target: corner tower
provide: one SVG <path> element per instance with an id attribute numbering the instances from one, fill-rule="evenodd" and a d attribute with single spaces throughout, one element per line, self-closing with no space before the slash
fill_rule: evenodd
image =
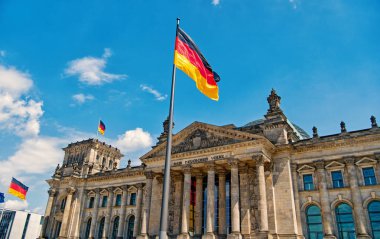
<path id="1" fill-rule="evenodd" d="M 83 177 L 100 172 L 116 170 L 119 169 L 120 161 L 123 156 L 120 151 L 120 150 L 96 139 L 90 139 L 78 142 L 69 144 L 67 147 L 63 148 L 65 154 L 62 166 L 58 165 L 54 173 L 54 177 L 71 176 Z"/>

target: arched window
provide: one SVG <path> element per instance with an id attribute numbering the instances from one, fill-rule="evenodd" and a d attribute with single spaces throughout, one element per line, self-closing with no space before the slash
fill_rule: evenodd
<path id="1" fill-rule="evenodd" d="M 135 220 L 135 216 L 134 215 L 130 216 L 130 217 L 128 221 L 127 228 L 127 239 L 132 239 L 133 237 L 133 233 Z"/>
<path id="2" fill-rule="evenodd" d="M 308 238 L 311 239 L 322 239 L 323 237 L 323 228 L 322 221 L 321 212 L 319 207 L 315 205 L 312 205 L 306 208 L 306 218 L 308 233 Z"/>
<path id="3" fill-rule="evenodd" d="M 104 167 L 106 163 L 106 158 L 104 157 L 103 156 L 102 165 Z"/>
<path id="4" fill-rule="evenodd" d="M 372 235 L 374 239 L 380 239 L 380 201 L 372 201 L 368 206 L 368 210 L 370 221 L 372 231 Z"/>
<path id="5" fill-rule="evenodd" d="M 109 167 L 107 168 L 112 169 L 113 163 L 113 161 L 111 159 L 109 162 Z"/>
<path id="6" fill-rule="evenodd" d="M 92 219 L 93 218 L 89 218 L 86 225 L 85 238 L 89 238 L 90 231 Z"/>
<path id="7" fill-rule="evenodd" d="M 114 220 L 113 224 L 112 235 L 112 239 L 116 239 L 117 237 L 119 225 L 119 217 L 116 217 Z"/>
<path id="8" fill-rule="evenodd" d="M 338 228 L 338 233 L 339 239 L 347 239 L 356 238 L 355 227 L 355 226 L 352 213 L 352 209 L 349 205 L 345 203 L 341 203 L 341 204 L 337 206 L 335 210 L 336 216 L 336 220 Z"/>
<path id="9" fill-rule="evenodd" d="M 100 222 L 98 230 L 98 238 L 102 238 L 104 236 L 102 236 L 103 234 L 105 221 L 105 217 L 103 217 L 100 221 Z"/>

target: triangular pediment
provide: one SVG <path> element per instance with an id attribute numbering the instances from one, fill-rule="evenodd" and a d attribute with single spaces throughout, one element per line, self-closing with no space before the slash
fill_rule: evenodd
<path id="1" fill-rule="evenodd" d="M 331 162 L 324 167 L 327 169 L 342 168 L 344 168 L 345 164 L 335 161 Z"/>
<path id="2" fill-rule="evenodd" d="M 302 166 L 296 171 L 301 172 L 311 172 L 315 170 L 315 168 L 311 166 L 307 165 L 304 165 Z"/>
<path id="3" fill-rule="evenodd" d="M 355 164 L 359 166 L 363 165 L 361 166 L 370 165 L 374 165 L 378 162 L 374 159 L 368 158 L 369 157 L 365 157 L 361 159 L 355 163 Z"/>
<path id="4" fill-rule="evenodd" d="M 233 144 L 260 139 L 266 140 L 267 141 L 265 137 L 229 128 L 228 127 L 216 126 L 199 122 L 195 122 L 190 125 L 173 136 L 172 145 L 172 154 L 199 150 L 203 149 L 216 147 Z M 154 157 L 164 156 L 166 152 L 166 141 L 158 145 L 145 155 L 141 157 L 141 160 Z"/>

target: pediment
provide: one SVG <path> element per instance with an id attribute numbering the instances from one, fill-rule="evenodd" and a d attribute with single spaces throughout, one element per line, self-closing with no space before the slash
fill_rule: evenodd
<path id="1" fill-rule="evenodd" d="M 304 165 L 302 166 L 297 170 L 299 173 L 304 172 L 312 172 L 316 169 L 313 167 L 308 165 Z"/>
<path id="2" fill-rule="evenodd" d="M 100 195 L 108 195 L 108 190 L 104 189 L 103 188 L 100 192 Z"/>
<path id="3" fill-rule="evenodd" d="M 92 190 L 90 190 L 87 194 L 88 197 L 91 197 L 96 195 L 96 193 Z"/>
<path id="4" fill-rule="evenodd" d="M 116 194 L 122 193 L 124 191 L 119 187 L 115 188 L 115 190 L 113 192 Z"/>
<path id="5" fill-rule="evenodd" d="M 332 162 L 331 162 L 324 167 L 327 169 L 342 168 L 346 167 L 345 166 L 345 164 L 335 161 L 334 161 Z"/>
<path id="6" fill-rule="evenodd" d="M 193 151 L 238 143 L 265 138 L 262 136 L 240 131 L 226 127 L 216 126 L 199 122 L 195 122 L 190 125 L 173 136 L 172 142 L 172 154 L 175 154 L 184 152 Z M 166 152 L 166 142 L 163 142 L 146 154 L 140 158 L 143 159 L 155 157 L 164 156 Z"/>
<path id="7" fill-rule="evenodd" d="M 127 191 L 129 192 L 133 192 L 137 191 L 137 188 L 134 186 L 129 186 Z"/>
<path id="8" fill-rule="evenodd" d="M 366 157 L 365 157 L 361 159 L 355 163 L 355 164 L 359 166 L 364 165 L 362 166 L 369 165 L 375 165 L 377 162 L 377 160 Z"/>

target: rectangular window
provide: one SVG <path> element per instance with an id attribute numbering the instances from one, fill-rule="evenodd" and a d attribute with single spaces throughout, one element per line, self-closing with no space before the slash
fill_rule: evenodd
<path id="1" fill-rule="evenodd" d="M 375 175 L 374 170 L 374 168 L 372 167 L 366 167 L 368 168 L 363 168 L 362 171 L 363 171 L 364 181 L 365 185 L 375 185 L 377 184 Z"/>
<path id="2" fill-rule="evenodd" d="M 107 205 L 108 196 L 103 196 L 102 201 L 101 207 L 102 205 L 102 207 L 106 207 Z"/>
<path id="3" fill-rule="evenodd" d="M 116 197 L 115 206 L 121 206 L 121 201 L 122 195 L 121 194 L 117 194 Z"/>
<path id="4" fill-rule="evenodd" d="M 343 180 L 342 172 L 340 171 L 334 171 L 332 172 L 331 172 L 333 187 L 334 188 L 340 188 L 344 187 Z"/>
<path id="5" fill-rule="evenodd" d="M 313 190 L 314 190 L 313 177 L 313 175 L 311 174 L 306 174 L 304 175 L 303 176 L 304 190 L 308 191 Z"/>
<path id="6" fill-rule="evenodd" d="M 93 208 L 94 206 L 94 197 L 90 197 L 89 204 L 88 208 Z"/>
<path id="7" fill-rule="evenodd" d="M 136 205 L 136 193 L 132 193 L 130 197 L 130 205 Z"/>

